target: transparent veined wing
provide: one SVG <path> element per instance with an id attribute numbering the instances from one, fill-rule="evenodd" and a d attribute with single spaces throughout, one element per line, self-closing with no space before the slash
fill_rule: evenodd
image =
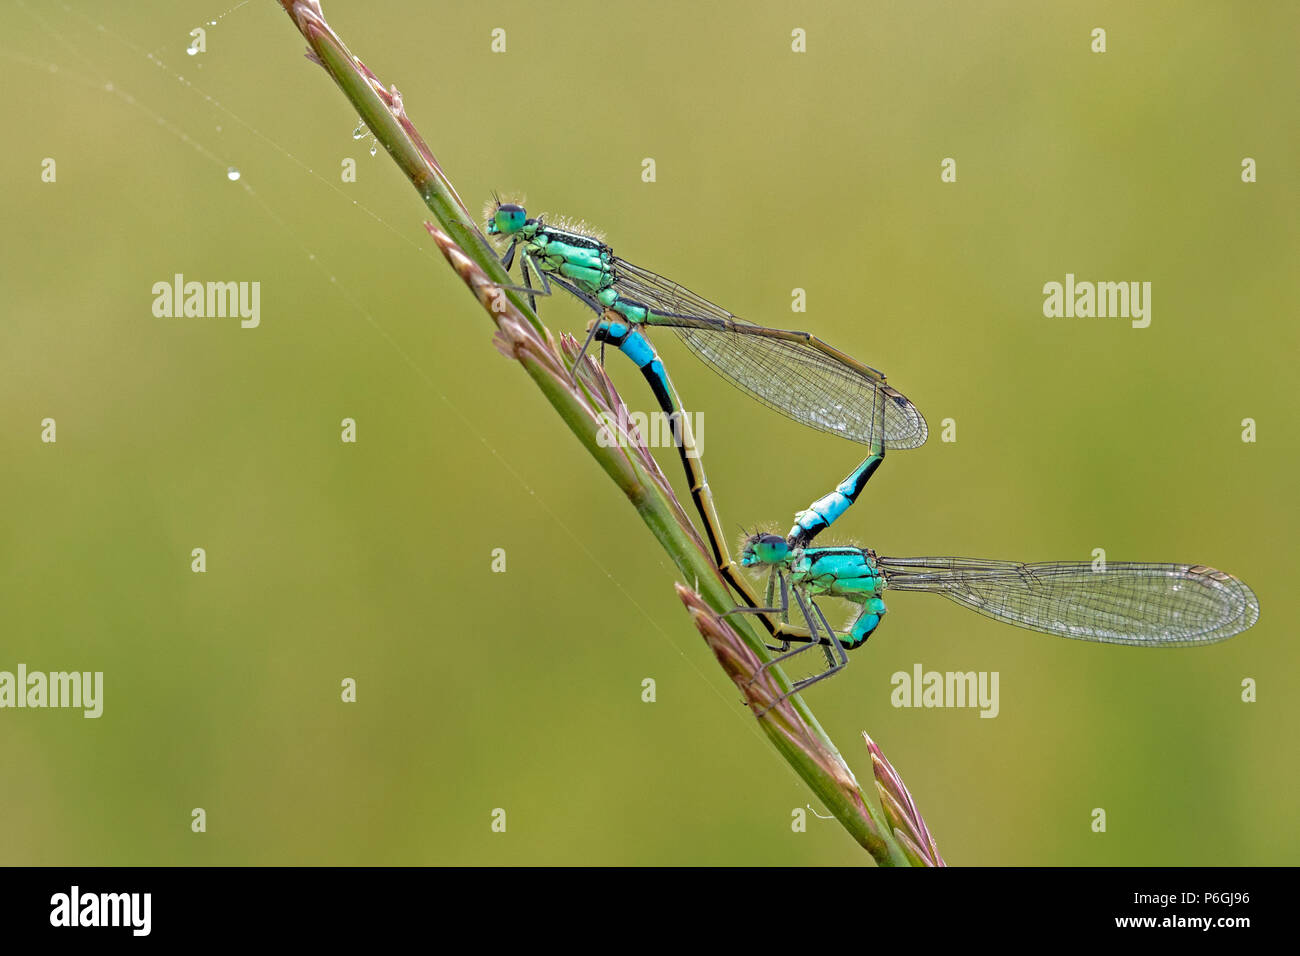
<path id="1" fill-rule="evenodd" d="M 678 284 L 621 259 L 614 258 L 614 285 L 620 295 L 659 314 L 648 319 L 648 325 L 669 325 L 709 367 L 768 406 L 801 423 L 867 445 L 876 440 L 873 408 L 883 403 L 884 446 L 905 450 L 921 446 L 927 438 L 928 428 L 922 413 L 904 396 L 887 384 L 884 374 L 849 357 L 807 333 L 766 328 L 746 322 Z"/>
<path id="2" fill-rule="evenodd" d="M 1087 562 L 1054 562 L 1033 564 L 948 557 L 890 558 L 877 558 L 889 590 L 927 591 L 941 595 L 991 618 L 1042 632 L 1088 641 L 1143 646 L 1177 646 L 1206 644 L 1224 640 L 1252 626 L 1260 616 L 1257 598 L 1248 586 L 1231 575 L 1206 566 L 1177 564 L 1107 563 L 1105 571 L 1095 571 Z"/>

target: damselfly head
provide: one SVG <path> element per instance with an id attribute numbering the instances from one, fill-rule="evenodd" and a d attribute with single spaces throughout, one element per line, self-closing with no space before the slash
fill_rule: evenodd
<path id="1" fill-rule="evenodd" d="M 501 202 L 495 195 L 485 208 L 486 232 L 490 235 L 509 236 L 523 228 L 527 220 L 527 214 L 523 205 L 512 202 Z"/>
<path id="2" fill-rule="evenodd" d="M 773 565 L 782 563 L 789 557 L 790 549 L 786 539 L 776 534 L 764 533 L 755 533 L 745 540 L 741 550 L 740 564 L 745 567 L 751 567 L 759 565 Z"/>

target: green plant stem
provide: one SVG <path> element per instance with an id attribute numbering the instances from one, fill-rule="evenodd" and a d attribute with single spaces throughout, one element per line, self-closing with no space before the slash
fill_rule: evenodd
<path id="1" fill-rule="evenodd" d="M 747 619 L 722 621 L 715 615 L 735 606 L 733 598 L 651 454 L 643 449 L 601 443 L 601 413 L 621 403 L 603 371 L 588 360 L 572 380 L 553 339 L 520 292 L 498 288 L 512 284 L 493 249 L 407 115 L 399 93 L 384 86 L 327 25 L 317 0 L 279 0 L 309 44 L 309 57 L 329 73 L 370 130 L 415 187 L 440 226 L 426 225 L 432 237 L 497 325 L 497 348 L 518 361 L 573 433 L 627 497 L 688 582 L 692 582 L 703 602 L 689 605 L 704 636 L 744 650 L 719 656 L 729 674 L 746 688 L 759 688 L 771 697 L 790 690 L 789 679 L 776 668 L 766 669 L 758 681 L 754 675 L 768 658 L 763 638 Z M 866 800 L 851 771 L 804 701 L 796 695 L 768 712 L 758 721 L 778 750 L 836 818 L 881 865 L 906 865 L 911 862 L 895 839 L 888 820 Z"/>

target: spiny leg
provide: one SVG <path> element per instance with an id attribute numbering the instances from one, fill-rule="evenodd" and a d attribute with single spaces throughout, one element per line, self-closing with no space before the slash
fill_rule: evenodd
<path id="1" fill-rule="evenodd" d="M 837 639 L 833 639 L 830 647 L 826 648 L 827 663 L 828 667 L 822 673 L 795 683 L 794 690 L 801 691 L 815 683 L 837 673 L 848 665 L 848 656 L 842 642 Z M 825 629 L 834 637 L 835 633 L 829 624 L 823 612 L 814 600 L 809 597 L 809 601 Z"/>
<path id="2" fill-rule="evenodd" d="M 520 253 L 520 266 L 524 284 L 520 286 L 505 284 L 494 284 L 497 289 L 503 291 L 513 291 L 523 293 L 528 296 L 530 308 L 536 313 L 535 295 L 551 295 L 549 286 L 545 284 L 545 275 L 533 266 L 534 271 L 543 282 L 544 288 L 540 290 L 535 290 L 529 279 L 528 270 L 528 265 L 531 261 L 526 253 Z M 512 244 L 500 261 L 508 275 L 513 263 L 517 244 Z"/>
<path id="3" fill-rule="evenodd" d="M 536 313 L 536 306 L 535 297 L 532 290 L 532 285 L 527 264 L 527 258 L 521 259 L 521 275 L 524 286 L 528 289 L 527 296 L 530 308 Z"/>
<path id="4" fill-rule="evenodd" d="M 806 644 L 802 644 L 782 657 L 775 659 L 773 663 L 793 657 L 798 654 L 815 647 L 822 647 L 826 645 L 838 645 L 835 633 L 825 621 L 825 617 L 821 617 L 821 621 L 825 628 L 826 633 L 825 637 L 819 636 L 817 621 L 809 610 L 809 605 L 816 609 L 820 617 L 820 611 L 811 597 L 805 597 L 800 588 L 795 588 L 793 593 L 796 602 L 802 615 L 807 623 L 813 640 Z M 792 683 L 796 690 L 802 685 L 798 680 Z"/>
<path id="5" fill-rule="evenodd" d="M 833 658 L 828 652 L 828 663 L 841 668 L 847 666 L 848 660 L 847 652 L 842 641 L 838 639 L 836 633 L 827 620 L 819 605 L 811 597 L 809 601 L 812 605 L 826 631 L 837 638 L 831 642 L 835 653 Z"/>
<path id="6" fill-rule="evenodd" d="M 773 605 L 778 581 L 780 585 L 780 604 L 783 620 L 788 616 L 789 597 L 786 579 L 775 567 L 770 575 L 765 593 L 765 599 L 768 605 Z M 789 642 L 783 639 L 781 649 L 783 653 L 789 650 Z"/>
<path id="7" fill-rule="evenodd" d="M 721 617 L 736 614 L 756 613 L 760 614 L 781 613 L 783 623 L 788 623 L 788 613 L 789 599 L 786 579 L 775 568 L 769 578 L 765 594 L 766 607 L 750 606 L 738 606 L 722 613 Z M 767 650 L 784 654 L 790 650 L 791 642 L 782 634 L 773 632 L 773 636 L 777 637 L 781 642 L 780 646 L 764 645 Z M 775 586 L 779 577 L 781 588 L 781 603 L 778 607 L 774 605 Z"/>
<path id="8" fill-rule="evenodd" d="M 769 580 L 765 595 L 766 600 L 769 605 L 774 604 L 775 589 L 778 582 L 780 586 L 780 603 L 779 607 L 783 622 L 788 622 L 789 594 L 786 576 L 778 569 L 774 568 Z M 770 651 L 777 652 L 783 654 L 790 650 L 791 642 L 782 635 L 779 646 L 774 647 L 765 643 L 765 647 Z"/>
<path id="9" fill-rule="evenodd" d="M 825 639 L 819 635 L 816 621 L 810 613 L 800 587 L 796 585 L 792 590 L 795 601 L 809 627 L 810 639 L 806 642 L 800 642 L 799 646 L 779 654 L 759 667 L 751 681 L 770 668 L 789 660 L 811 648 L 819 646 L 828 639 L 833 643 L 835 639 L 834 631 L 830 631 Z M 783 605 L 781 609 L 783 622 L 788 623 L 788 611 L 789 605 L 784 575 L 782 575 L 782 591 Z M 786 641 L 787 647 L 790 641 Z"/>
<path id="10" fill-rule="evenodd" d="M 536 292 L 531 294 L 546 296 L 552 295 L 549 278 L 546 271 L 538 267 L 534 258 L 525 251 L 520 255 L 520 269 L 526 285 L 531 292 L 532 286 L 529 277 L 529 270 L 537 277 L 540 286 Z"/>
<path id="11" fill-rule="evenodd" d="M 577 369 L 598 330 L 606 324 L 602 318 L 592 321 L 586 337 L 570 371 L 570 382 L 576 382 Z M 604 343 L 602 338 L 600 361 L 603 367 L 604 359 Z"/>
<path id="12" fill-rule="evenodd" d="M 862 646 L 875 631 L 881 622 L 886 611 L 884 601 L 879 597 L 866 599 L 861 610 L 846 636 L 847 640 L 835 640 L 838 661 L 832 661 L 828 653 L 828 662 L 832 665 L 822 673 L 795 683 L 794 690 L 800 692 L 813 684 L 837 673 L 848 665 L 847 647 L 854 648 Z M 830 626 L 818 605 L 810 598 L 809 600 L 824 626 L 829 630 Z"/>
<path id="13" fill-rule="evenodd" d="M 539 276 L 547 285 L 547 294 L 549 294 L 549 283 L 553 282 L 573 295 L 585 304 L 600 316 L 604 313 L 605 307 L 592 296 L 571 283 L 554 275 L 550 276 L 548 281 L 544 275 L 539 272 Z M 599 329 L 607 325 L 603 320 L 597 319 L 590 327 L 586 338 L 570 372 L 571 381 L 576 381 L 576 369 L 590 346 Z M 603 339 L 601 359 L 603 365 Z"/>
<path id="14" fill-rule="evenodd" d="M 815 646 L 819 646 L 828 639 L 819 637 L 817 621 L 809 611 L 808 604 L 812 604 L 822 622 L 826 627 L 830 643 L 838 644 L 835 633 L 826 622 L 818 607 L 810 596 L 806 601 L 797 585 L 793 590 L 796 602 L 808 625 L 813 641 L 785 653 L 762 665 L 751 679 L 751 683 L 764 671 L 770 667 L 782 663 Z M 805 687 L 826 675 L 825 673 L 816 677 L 799 681 L 792 681 L 790 690 L 783 693 L 755 715 L 759 720 L 771 710 Z"/>

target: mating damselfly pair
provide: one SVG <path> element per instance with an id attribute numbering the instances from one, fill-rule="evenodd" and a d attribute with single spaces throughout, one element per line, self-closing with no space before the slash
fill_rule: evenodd
<path id="1" fill-rule="evenodd" d="M 671 327 L 695 354 L 727 380 L 793 420 L 868 446 L 870 454 L 834 490 L 799 513 L 786 537 L 766 532 L 747 537 L 740 565 L 769 570 L 765 603 L 760 603 L 731 561 L 701 462 L 678 443 L 691 494 L 719 570 L 744 602 L 735 612 L 759 614 L 780 653 L 773 665 L 817 645 L 825 649 L 827 668 L 793 685 L 796 691 L 847 666 L 846 650 L 861 646 L 882 621 L 885 589 L 934 592 L 987 616 L 1039 632 L 1088 641 L 1150 647 L 1212 644 L 1253 626 L 1260 612 L 1254 593 L 1236 577 L 1202 565 L 1111 562 L 1098 571 L 1088 562 L 1022 563 L 949 557 L 887 558 L 865 548 L 812 548 L 813 539 L 848 510 L 883 460 L 886 450 L 918 448 L 927 438 L 926 420 L 909 400 L 886 383 L 886 376 L 805 332 L 751 325 L 680 285 L 622 259 L 598 236 L 528 216 L 522 204 L 493 200 L 485 213 L 487 232 L 505 245 L 501 261 L 508 271 L 518 259 L 524 290 L 531 298 L 561 287 L 597 313 L 582 351 L 594 340 L 617 347 L 642 371 L 662 410 L 670 416 L 685 411 L 644 328 Z M 815 598 L 839 597 L 863 606 L 850 628 L 842 634 L 831 627 Z M 790 622 L 791 596 L 803 625 Z"/>

